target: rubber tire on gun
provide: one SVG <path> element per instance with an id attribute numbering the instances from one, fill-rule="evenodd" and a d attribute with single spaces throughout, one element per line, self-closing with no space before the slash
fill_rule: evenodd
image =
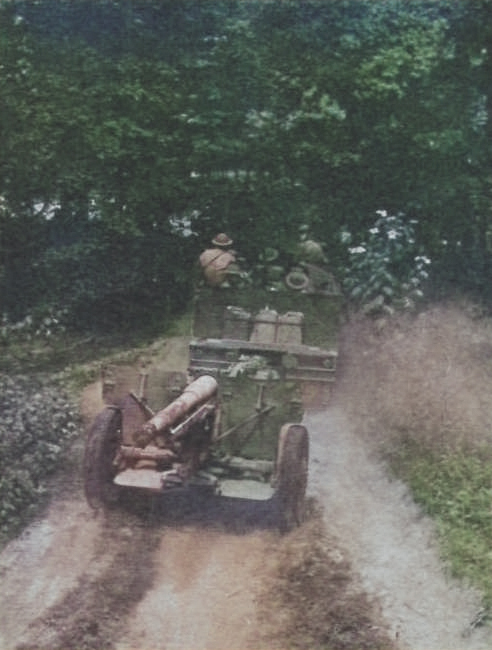
<path id="1" fill-rule="evenodd" d="M 114 460 L 122 441 L 122 414 L 120 409 L 108 407 L 98 415 L 89 433 L 86 443 L 84 459 L 84 489 L 86 498 L 90 506 L 95 509 L 112 505 L 117 501 L 119 489 L 113 482 L 116 472 Z"/>
<path id="2" fill-rule="evenodd" d="M 301 424 L 286 424 L 280 429 L 276 470 L 276 494 L 280 508 L 281 522 L 282 529 L 289 530 L 303 523 L 305 516 L 305 497 L 307 485 L 309 453 L 309 438 L 307 429 Z"/>

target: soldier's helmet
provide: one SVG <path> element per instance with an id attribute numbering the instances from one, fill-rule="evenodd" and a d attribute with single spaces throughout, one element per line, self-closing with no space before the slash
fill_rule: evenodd
<path id="1" fill-rule="evenodd" d="M 223 233 L 218 233 L 212 240 L 212 244 L 213 244 L 218 247 L 227 247 L 232 245 L 233 241 L 227 234 Z"/>

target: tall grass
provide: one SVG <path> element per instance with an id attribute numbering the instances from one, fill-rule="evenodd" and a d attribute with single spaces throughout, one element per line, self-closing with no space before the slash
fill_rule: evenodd
<path id="1" fill-rule="evenodd" d="M 492 607 L 492 555 L 490 548 L 492 527 L 492 320 L 481 315 L 472 305 L 460 303 L 435 306 L 417 315 L 406 315 L 382 321 L 353 317 L 342 330 L 340 353 L 340 374 L 336 397 L 352 416 L 361 434 L 372 439 L 383 450 L 396 474 L 408 482 L 418 503 L 436 520 L 443 557 L 454 575 L 465 579 L 481 589 L 487 606 Z"/>

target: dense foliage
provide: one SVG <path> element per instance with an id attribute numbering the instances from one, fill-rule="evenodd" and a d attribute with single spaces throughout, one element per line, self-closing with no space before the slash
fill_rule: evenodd
<path id="1" fill-rule="evenodd" d="M 12 322 L 31 314 L 64 313 L 67 323 L 82 328 L 120 326 L 131 317 L 142 320 L 180 307 L 188 300 L 197 252 L 217 230 L 227 230 L 251 263 L 267 245 L 288 254 L 294 251 L 301 224 L 308 224 L 313 236 L 324 243 L 335 272 L 347 263 L 346 251 L 339 234 L 350 230 L 355 241 L 364 239 L 378 209 L 415 220 L 419 249 L 431 258 L 433 281 L 485 293 L 491 277 L 490 211 L 491 173 L 491 0 L 383 1 L 213 1 L 129 0 L 117 1 L 4 0 L 0 5 L 0 311 Z"/>
<path id="2" fill-rule="evenodd" d="M 63 456 L 63 450 L 78 431 L 78 417 L 74 407 L 56 385 L 43 382 L 32 377 L 0 375 L 0 542 L 22 523 L 29 506 L 38 502 L 46 490 L 47 484 L 46 479 L 58 466 Z"/>
<path id="3" fill-rule="evenodd" d="M 492 515 L 490 507 L 490 499 L 492 491 L 492 461 L 489 454 L 478 454 L 462 453 L 433 455 L 408 443 L 400 453 L 400 472 L 410 486 L 416 500 L 437 522 L 442 548 L 442 554 L 454 574 L 481 588 L 488 611 L 484 618 L 490 619 L 492 600 L 492 590 L 489 578 L 492 565 L 492 558 L 490 552 L 490 540 L 492 532 Z"/>
<path id="4" fill-rule="evenodd" d="M 416 249 L 415 229 L 416 221 L 407 222 L 403 214 L 390 215 L 384 210 L 379 210 L 376 221 L 368 231 L 366 240 L 355 246 L 349 246 L 349 257 L 345 274 L 345 285 L 349 298 L 361 305 L 365 313 L 381 313 L 392 314 L 395 307 L 404 308 L 413 308 L 416 302 L 423 297 L 422 286 L 429 276 L 428 268 L 432 261 Z M 352 239 L 351 234 L 345 231 L 341 234 L 342 240 L 350 244 Z"/>

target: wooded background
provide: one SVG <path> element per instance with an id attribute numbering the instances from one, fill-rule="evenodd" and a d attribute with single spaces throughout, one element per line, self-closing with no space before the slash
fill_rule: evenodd
<path id="1" fill-rule="evenodd" d="M 313 237 L 323 243 L 333 272 L 343 274 L 348 252 L 341 233 L 350 231 L 354 241 L 362 241 L 380 209 L 415 221 L 417 243 L 432 261 L 431 289 L 438 294 L 453 289 L 471 292 L 490 303 L 492 236 L 491 224 L 492 94 L 492 0 L 374 0 L 290 1 L 114 0 L 3 0 L 0 6 L 0 313 L 6 321 L 57 315 L 69 326 L 84 329 L 119 327 L 181 309 L 189 302 L 197 255 L 217 231 L 226 231 L 251 265 L 266 246 L 280 250 L 280 262 L 288 264 L 299 238 L 299 226 L 307 224 Z"/>

